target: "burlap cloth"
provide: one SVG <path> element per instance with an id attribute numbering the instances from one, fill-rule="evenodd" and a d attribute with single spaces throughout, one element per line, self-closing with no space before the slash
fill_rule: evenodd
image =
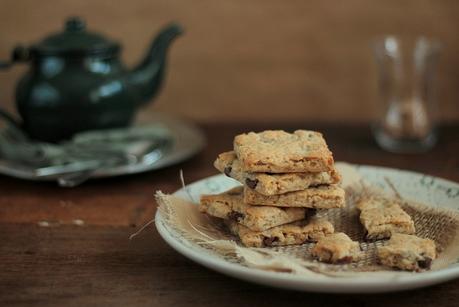
<path id="1" fill-rule="evenodd" d="M 363 255 L 359 261 L 351 264 L 339 265 L 333 265 L 321 263 L 313 259 L 310 252 L 314 243 L 308 243 L 298 246 L 273 247 L 269 248 L 246 248 L 233 236 L 226 230 L 220 221 L 200 213 L 196 204 L 189 200 L 166 194 L 158 191 L 156 197 L 163 223 L 170 229 L 186 244 L 192 248 L 202 249 L 227 261 L 249 267 L 273 271 L 289 272 L 293 274 L 304 274 L 322 276 L 341 276 L 383 273 L 391 276 L 399 274 L 413 274 L 393 270 L 378 264 L 376 256 L 376 247 L 385 244 L 384 240 L 369 242 L 364 242 L 364 230 L 358 219 L 358 211 L 355 207 L 356 201 L 362 197 L 377 196 L 397 199 L 402 202 L 403 209 L 413 218 L 418 236 L 433 239 L 436 243 L 439 257 L 432 263 L 432 271 L 444 268 L 459 260 L 459 215 L 456 211 L 431 207 L 400 198 L 395 187 L 390 195 L 364 182 L 356 171 L 349 167 L 339 167 L 343 177 L 342 187 L 346 189 L 346 208 L 319 211 L 318 214 L 328 219 L 334 226 L 336 232 L 343 232 L 349 235 L 352 239 L 360 242 Z"/>

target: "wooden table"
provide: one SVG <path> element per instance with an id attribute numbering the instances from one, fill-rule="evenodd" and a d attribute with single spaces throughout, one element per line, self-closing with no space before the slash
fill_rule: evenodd
<path id="1" fill-rule="evenodd" d="M 447 126 L 440 129 L 441 139 L 436 149 L 424 155 L 397 155 L 384 152 L 376 146 L 366 126 L 326 126 L 307 124 L 256 125 L 241 123 L 208 125 L 202 126 L 208 138 L 208 146 L 201 154 L 182 164 L 155 172 L 103 180 L 95 180 L 73 189 L 58 188 L 55 183 L 34 183 L 0 176 L 0 305 L 78 305 L 102 305 L 130 306 L 143 305 L 186 306 L 250 306 L 261 305 L 284 306 L 288 305 L 321 306 L 340 304 L 347 306 L 387 306 L 394 304 L 401 306 L 459 306 L 459 280 L 420 290 L 384 295 L 330 295 L 284 291 L 255 285 L 218 274 L 194 263 L 177 253 L 161 239 L 153 225 L 130 242 L 128 236 L 153 217 L 156 205 L 153 198 L 154 191 L 172 192 L 180 187 L 178 176 L 179 169 L 183 169 L 188 183 L 216 173 L 211 164 L 218 153 L 231 148 L 232 138 L 236 133 L 253 129 L 278 128 L 292 129 L 306 126 L 324 132 L 337 160 L 366 164 L 403 168 L 459 181 L 459 126 Z"/>

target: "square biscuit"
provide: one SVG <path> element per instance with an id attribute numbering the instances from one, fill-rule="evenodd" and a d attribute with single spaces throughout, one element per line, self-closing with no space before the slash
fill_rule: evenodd
<path id="1" fill-rule="evenodd" d="M 338 172 L 334 169 L 329 172 L 303 173 L 285 173 L 281 174 L 265 173 L 252 173 L 243 171 L 242 166 L 234 151 L 228 151 L 220 154 L 215 161 L 214 165 L 219 171 L 261 194 L 269 196 L 270 195 L 284 194 L 284 193 L 303 190 L 313 186 L 328 184 L 334 184 L 339 183 L 341 178 Z"/>
<path id="2" fill-rule="evenodd" d="M 394 233 L 388 241 L 386 245 L 377 247 L 377 254 L 379 262 L 384 265 L 391 267 L 409 271 L 417 271 L 417 272 L 430 269 L 432 261 L 436 258 L 436 246 L 434 241 L 429 239 L 425 239 L 412 235 Z"/>
<path id="3" fill-rule="evenodd" d="M 361 255 L 361 251 L 359 243 L 350 239 L 346 234 L 341 232 L 328 235 L 320 239 L 314 247 L 312 251 L 312 255 L 322 262 L 337 264 L 341 264 L 348 263 L 355 261 L 359 259 Z"/>
<path id="4" fill-rule="evenodd" d="M 286 193 L 284 194 L 268 196 L 261 194 L 247 187 L 244 188 L 244 202 L 248 204 L 266 206 L 289 207 L 296 207 L 309 208 L 322 209 L 341 208 L 345 206 L 345 190 L 336 185 L 322 185 L 324 186 L 312 187 L 305 190 Z"/>
<path id="5" fill-rule="evenodd" d="M 325 236 L 334 232 L 334 227 L 330 222 L 322 218 L 313 217 L 310 219 L 283 225 L 271 228 L 264 231 L 254 231 L 234 221 L 230 220 L 225 221 L 228 227 L 233 234 L 239 237 L 242 243 L 247 247 L 266 247 L 292 245 L 298 245 L 310 242 L 315 242 Z"/>
<path id="6" fill-rule="evenodd" d="M 414 234 L 415 232 L 415 227 L 412 219 L 401 207 L 395 200 L 371 197 L 372 198 L 364 198 L 357 203 L 357 207 L 360 211 L 360 221 L 366 231 L 366 238 L 369 240 L 373 240 L 390 238 L 393 233 Z"/>
<path id="7" fill-rule="evenodd" d="M 315 214 L 315 210 L 303 208 L 284 208 L 265 206 L 266 207 L 248 205 L 243 202 L 243 187 L 237 187 L 228 191 L 215 195 L 202 195 L 199 207 L 200 211 L 219 218 L 232 220 L 237 222 L 254 231 L 262 231 L 277 226 L 305 219 L 305 218 Z"/>
<path id="8" fill-rule="evenodd" d="M 281 130 L 269 130 L 258 133 L 253 132 L 237 135 L 234 140 L 234 149 L 241 164 L 243 171 L 252 172 L 284 173 L 297 172 L 327 172 L 333 170 L 334 162 L 332 154 L 327 145 L 321 133 L 313 131 L 303 130 L 298 130 L 293 133 L 288 133 Z"/>

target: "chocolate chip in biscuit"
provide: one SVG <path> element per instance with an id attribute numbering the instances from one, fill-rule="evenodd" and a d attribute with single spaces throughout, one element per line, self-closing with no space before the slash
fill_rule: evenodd
<path id="1" fill-rule="evenodd" d="M 238 222 L 244 218 L 244 214 L 243 214 L 239 212 L 233 211 L 231 212 L 227 215 L 227 217 L 228 219 L 233 220 L 237 222 Z"/>
<path id="2" fill-rule="evenodd" d="M 424 259 L 423 260 L 419 260 L 417 261 L 419 268 L 429 270 L 431 266 L 432 260 L 430 257 L 424 257 Z"/>
<path id="3" fill-rule="evenodd" d="M 248 187 L 252 189 L 255 189 L 258 183 L 258 179 L 255 179 L 253 180 L 249 178 L 246 178 L 245 182 Z"/>
<path id="4" fill-rule="evenodd" d="M 353 261 L 353 257 L 351 256 L 346 256 L 344 257 L 339 259 L 334 263 L 339 264 L 347 264 L 352 262 Z"/>
<path id="5" fill-rule="evenodd" d="M 278 241 L 280 239 L 277 237 L 264 237 L 263 242 L 264 246 L 268 246 L 266 247 L 272 246 L 273 243 Z"/>
<path id="6" fill-rule="evenodd" d="M 317 214 L 317 210 L 314 208 L 307 208 L 305 212 L 305 219 L 307 219 L 316 215 Z"/>
<path id="7" fill-rule="evenodd" d="M 229 177 L 232 177 L 230 176 L 232 169 L 232 167 L 230 166 L 228 166 L 224 168 L 224 174 Z"/>

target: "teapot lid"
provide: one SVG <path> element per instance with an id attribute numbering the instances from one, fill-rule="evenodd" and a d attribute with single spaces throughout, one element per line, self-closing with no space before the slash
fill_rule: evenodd
<path id="1" fill-rule="evenodd" d="M 59 55 L 72 56 L 95 55 L 112 55 L 118 52 L 120 48 L 119 44 L 106 38 L 99 34 L 86 31 L 86 27 L 85 22 L 80 18 L 76 17 L 72 17 L 66 20 L 64 31 L 50 35 L 37 44 L 32 47 L 31 51 L 40 55 Z"/>

